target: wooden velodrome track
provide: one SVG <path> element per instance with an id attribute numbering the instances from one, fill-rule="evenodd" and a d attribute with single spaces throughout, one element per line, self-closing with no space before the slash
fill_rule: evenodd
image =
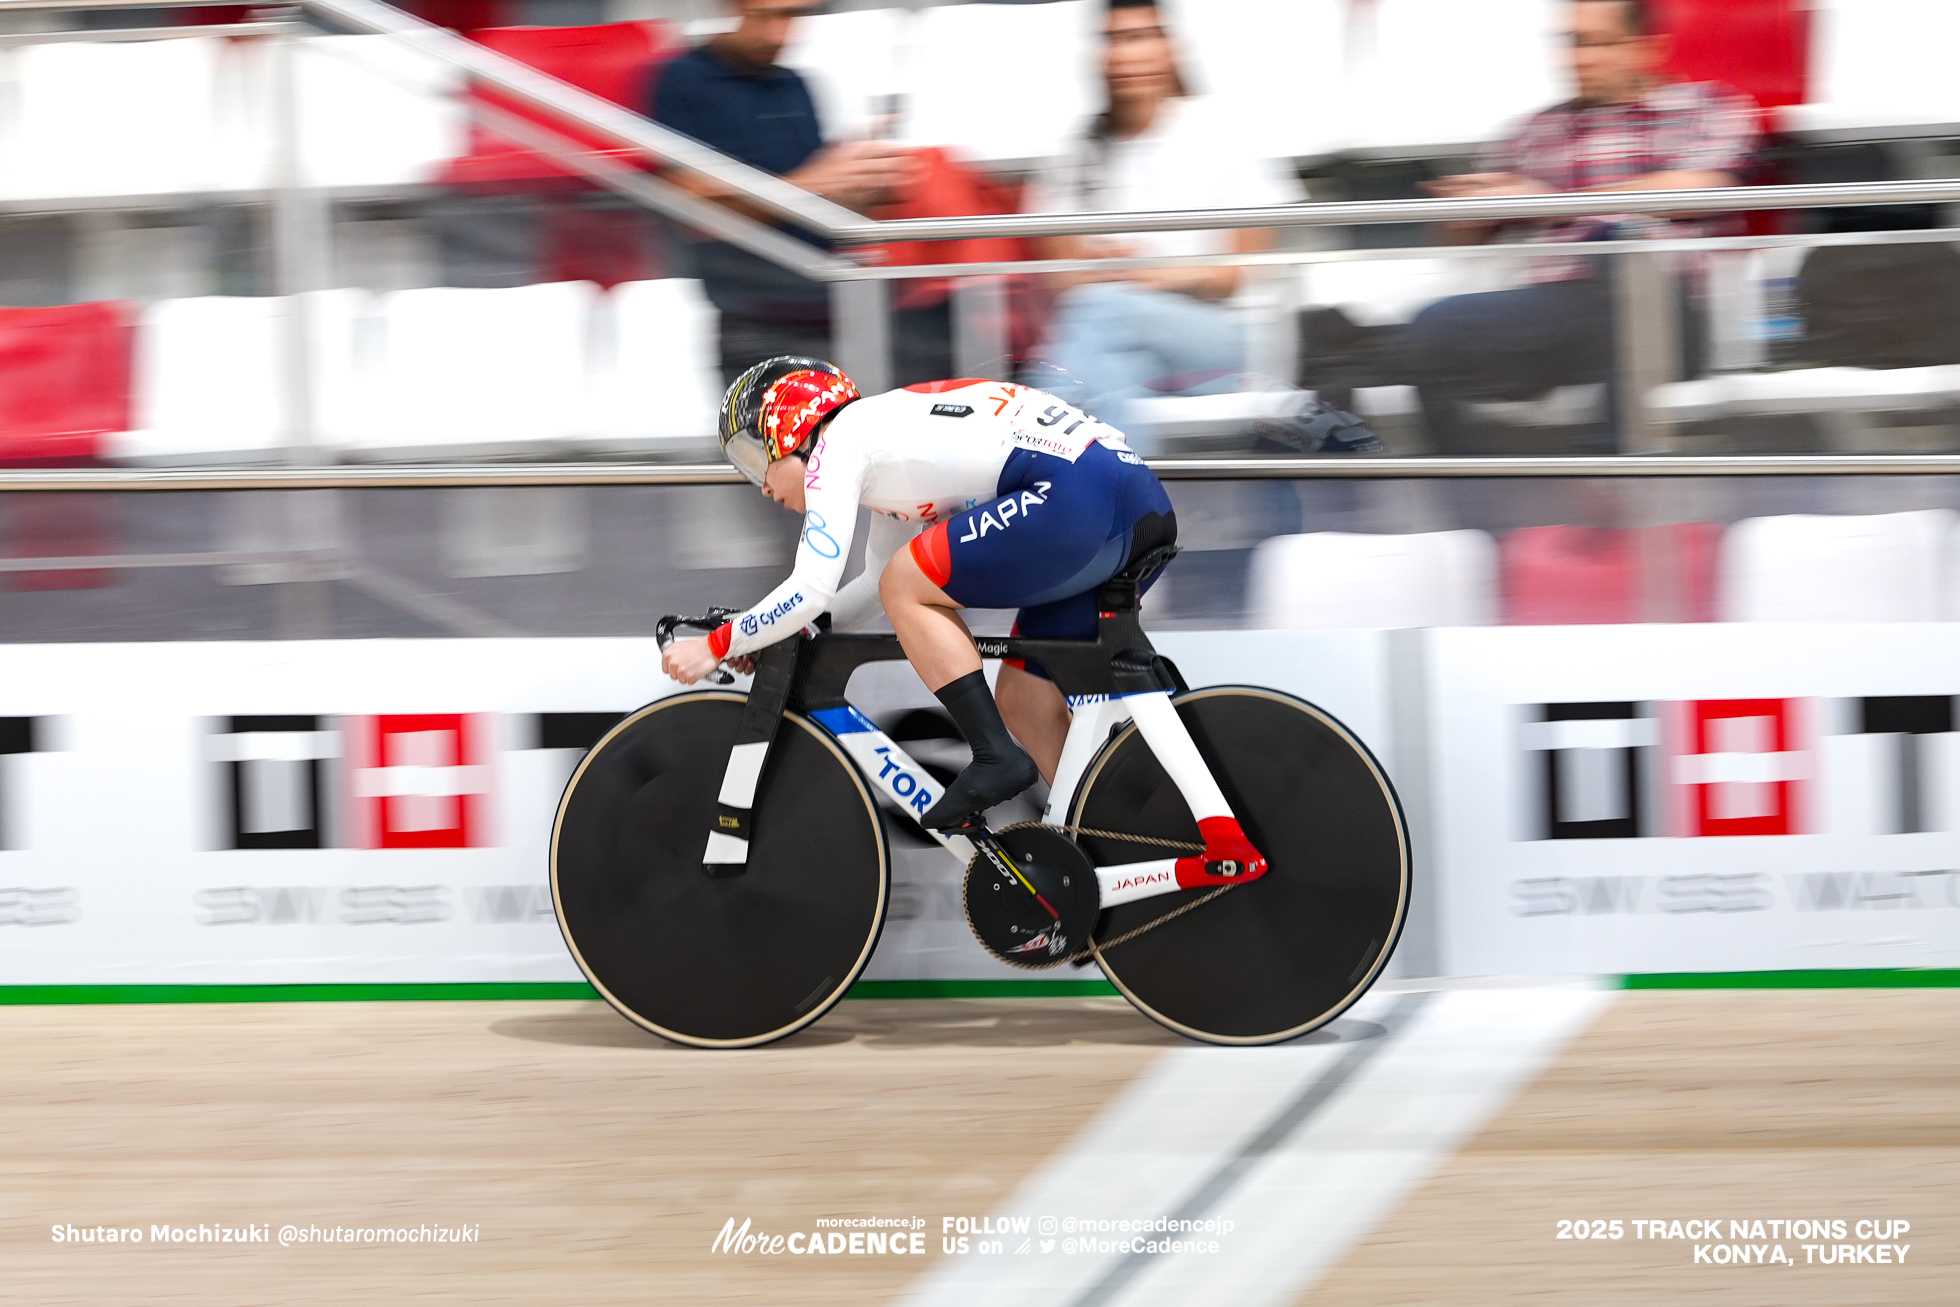
<path id="1" fill-rule="evenodd" d="M 879 1303 L 896 1301 L 1454 1303 L 1934 1304 L 1951 1301 L 1960 1245 L 1959 992 L 1922 990 L 1648 991 L 1605 994 L 1451 1146 L 1435 1153 L 1363 1225 L 1319 1255 L 1271 1234 L 1235 1247 L 1238 1288 L 1182 1288 L 1097 1268 L 1055 1295 L 958 1288 L 940 1244 L 943 1217 L 998 1212 L 1068 1155 L 1115 1191 L 1208 1158 L 1113 1160 L 1085 1142 L 1173 1067 L 1213 1076 L 1191 1128 L 1256 1116 L 1260 1067 L 1347 1068 L 1346 1087 L 1300 1094 L 1264 1169 L 1227 1168 L 1248 1226 L 1281 1181 L 1308 1200 L 1350 1203 L 1313 1113 L 1423 1117 L 1367 1083 L 1366 1050 L 1419 1039 L 1422 995 L 1385 996 L 1319 1049 L 1192 1051 L 1113 999 L 850 1002 L 796 1040 L 744 1054 L 699 1053 L 665 1045 L 595 1005 L 566 1003 L 314 1003 L 0 1008 L 6 1150 L 0 1165 L 0 1297 L 10 1303 Z M 1909 1219 L 1905 1265 L 1826 1265 L 1764 1266 L 1693 1265 L 1690 1242 L 1555 1240 L 1559 1217 Z M 475 1227 L 477 1241 L 426 1245 L 56 1244 L 51 1226 L 198 1226 Z M 730 1215 L 771 1231 L 809 1230 L 820 1216 L 927 1217 L 925 1256 L 721 1256 L 709 1247 Z M 1448 1081 L 1448 1060 L 1410 1063 L 1417 1081 Z"/>

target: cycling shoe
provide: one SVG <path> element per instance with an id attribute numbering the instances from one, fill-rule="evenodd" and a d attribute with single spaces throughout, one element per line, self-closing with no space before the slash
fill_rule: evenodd
<path id="1" fill-rule="evenodd" d="M 947 787 L 941 798 L 919 820 L 919 824 L 929 830 L 948 830 L 969 824 L 978 819 L 989 809 L 1025 791 L 1039 779 L 1038 769 L 1029 755 L 1017 748 L 1010 753 L 970 764 Z"/>

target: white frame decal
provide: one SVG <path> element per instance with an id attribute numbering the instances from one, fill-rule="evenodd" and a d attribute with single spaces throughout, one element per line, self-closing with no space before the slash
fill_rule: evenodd
<path id="1" fill-rule="evenodd" d="M 1176 752 L 1179 739 L 1194 761 L 1197 754 L 1163 691 L 1122 697 L 1088 696 L 1070 699 L 1074 714 L 1042 821 L 1061 825 L 1085 771 L 1113 727 L 1128 721 L 1141 709 L 1150 725 L 1138 724 L 1159 757 Z M 938 783 L 895 742 L 853 706 L 814 712 L 810 717 L 831 734 L 858 766 L 870 785 L 902 809 L 921 816 L 939 796 Z M 1096 868 L 1102 908 L 1178 891 L 1174 857 Z M 1200 761 L 1196 777 L 1185 774 L 1188 768 L 1169 767 L 1195 816 L 1230 815 L 1215 783 Z M 964 868 L 976 850 L 965 837 L 928 831 Z M 1150 735 L 1171 735 L 1163 750 Z"/>

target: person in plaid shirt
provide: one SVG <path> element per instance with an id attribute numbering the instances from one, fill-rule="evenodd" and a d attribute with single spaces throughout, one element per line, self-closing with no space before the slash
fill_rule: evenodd
<path id="1" fill-rule="evenodd" d="M 1746 96 L 1718 84 L 1665 82 L 1661 73 L 1672 39 L 1653 29 L 1649 0 L 1573 0 L 1569 50 L 1578 96 L 1530 117 L 1515 135 L 1486 153 L 1486 172 L 1443 179 L 1430 187 L 1437 195 L 1467 198 L 1571 192 L 1643 191 L 1733 186 L 1748 174 L 1758 139 L 1756 109 Z M 1524 288 L 1449 298 L 1428 307 L 1408 329 L 1409 369 L 1418 385 L 1431 436 L 1445 452 L 1473 452 L 1478 440 L 1465 401 L 1534 398 L 1556 387 L 1610 381 L 1613 371 L 1612 302 L 1601 258 L 1533 259 Z M 1712 235 L 1728 230 L 1726 220 L 1607 215 L 1511 224 L 1452 224 L 1451 239 L 1577 242 L 1645 237 Z M 1699 317 L 1691 304 L 1683 319 L 1689 375 L 1697 366 Z"/>

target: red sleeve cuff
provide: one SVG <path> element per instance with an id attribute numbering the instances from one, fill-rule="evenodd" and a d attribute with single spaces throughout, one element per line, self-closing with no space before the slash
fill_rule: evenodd
<path id="1" fill-rule="evenodd" d="M 732 623 L 725 623 L 707 636 L 710 649 L 718 659 L 725 659 L 728 655 L 734 633 Z"/>

